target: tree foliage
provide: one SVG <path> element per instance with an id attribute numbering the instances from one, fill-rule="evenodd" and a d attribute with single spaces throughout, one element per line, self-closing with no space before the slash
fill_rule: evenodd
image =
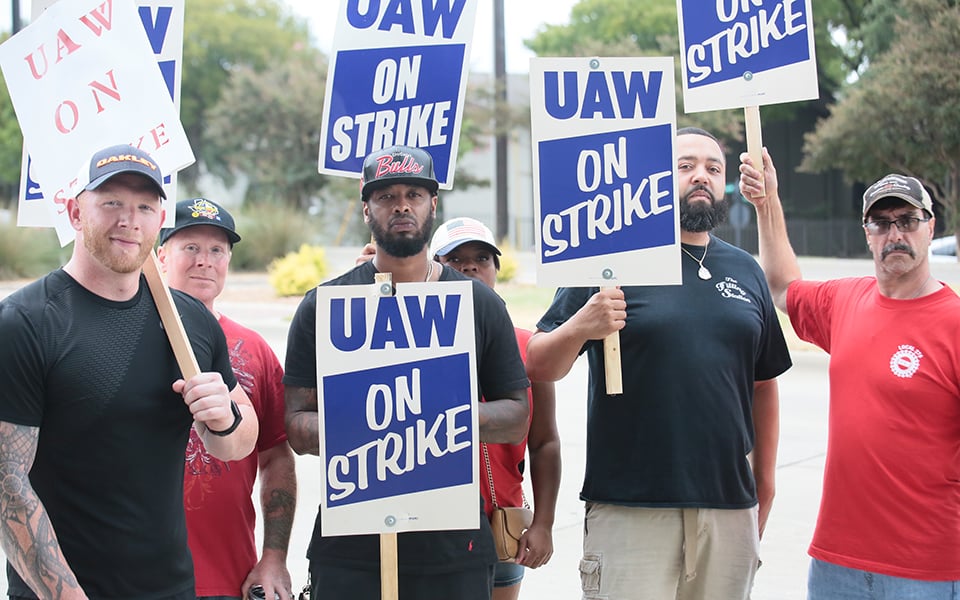
<path id="1" fill-rule="evenodd" d="M 21 165 L 23 138 L 5 81 L 0 80 L 0 207 L 7 207 L 14 203 L 19 191 L 19 182 Z M 0 36 L 0 44 L 10 36 L 6 34 Z"/>
<path id="2" fill-rule="evenodd" d="M 870 182 L 891 171 L 914 175 L 932 189 L 952 230 L 958 229 L 957 211 L 960 206 L 960 87 L 955 66 L 960 62 L 960 7 L 955 0 L 903 0 L 887 50 L 871 58 L 861 78 L 850 85 L 827 118 L 820 121 L 814 131 L 806 136 L 804 169 L 818 171 L 836 167 L 842 168 L 850 179 Z"/>
<path id="3" fill-rule="evenodd" d="M 246 177 L 248 185 L 245 201 L 281 203 L 304 209 L 309 208 L 326 181 L 317 171 L 318 149 L 327 66 L 326 58 L 313 48 L 305 47 L 270 69 L 259 71 L 247 66 L 235 67 L 218 103 L 209 109 L 204 142 L 210 154 L 217 157 L 215 173 L 230 183 L 238 174 Z"/>
<path id="4" fill-rule="evenodd" d="M 209 136 L 204 136 L 209 110 L 219 102 L 233 72 L 240 70 L 264 71 L 281 65 L 307 45 L 309 38 L 306 22 L 290 13 L 285 3 L 280 0 L 190 0 L 186 6 L 181 94 L 181 118 L 195 155 L 211 172 L 222 174 L 227 170 L 217 149 L 208 145 Z M 180 172 L 179 182 L 193 190 L 200 167 L 196 164 Z"/>

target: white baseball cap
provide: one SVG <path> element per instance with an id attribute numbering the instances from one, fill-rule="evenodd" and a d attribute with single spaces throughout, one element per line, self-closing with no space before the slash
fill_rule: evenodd
<path id="1" fill-rule="evenodd" d="M 475 241 L 487 244 L 496 255 L 501 255 L 501 251 L 497 246 L 492 232 L 488 227 L 478 220 L 466 217 L 461 217 L 448 220 L 439 226 L 432 238 L 429 251 L 431 256 L 445 256 L 464 243 Z"/>

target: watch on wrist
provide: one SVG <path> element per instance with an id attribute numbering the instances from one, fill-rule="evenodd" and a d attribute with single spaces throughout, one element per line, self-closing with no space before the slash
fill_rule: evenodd
<path id="1" fill-rule="evenodd" d="M 235 401 L 231 400 L 231 411 L 234 417 L 234 420 L 231 426 L 225 430 L 217 431 L 207 427 L 208 432 L 216 436 L 224 437 L 230 434 L 237 429 L 237 428 L 242 421 L 242 416 L 239 407 Z"/>

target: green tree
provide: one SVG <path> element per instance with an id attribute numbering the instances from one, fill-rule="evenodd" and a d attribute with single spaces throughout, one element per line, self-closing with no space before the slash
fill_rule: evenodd
<path id="1" fill-rule="evenodd" d="M 305 211 L 320 199 L 318 194 L 327 182 L 327 178 L 320 175 L 317 168 L 318 150 L 327 67 L 327 60 L 317 49 L 303 47 L 269 70 L 258 71 L 248 66 L 235 67 L 219 101 L 209 109 L 204 143 L 209 152 L 218 157 L 219 174 L 230 184 L 237 175 L 244 175 L 249 183 L 245 202 L 287 204 Z"/>
<path id="2" fill-rule="evenodd" d="M 16 199 L 18 195 L 23 141 L 21 131 L 9 95 L 5 81 L 0 80 L 0 207 L 9 207 L 16 204 Z"/>
<path id="3" fill-rule="evenodd" d="M 960 84 L 955 67 L 960 63 L 960 5 L 954 0 L 902 0 L 902 8 L 887 50 L 871 59 L 861 78 L 850 85 L 832 111 L 805 139 L 805 159 L 800 168 L 817 172 L 838 166 L 853 180 L 872 181 L 891 171 L 912 175 L 924 182 L 935 194 L 951 231 L 960 229 L 960 100 Z"/>
<path id="4" fill-rule="evenodd" d="M 210 137 L 204 135 L 210 108 L 218 103 L 233 71 L 244 69 L 262 71 L 283 65 L 290 57 L 308 45 L 309 37 L 306 22 L 292 15 L 284 2 L 277 0 L 190 0 L 186 6 L 181 94 L 181 119 L 197 159 L 214 175 L 229 176 L 230 170 L 215 147 L 207 143 Z M 198 163 L 180 172 L 178 181 L 194 192 L 196 180 L 200 172 Z"/>

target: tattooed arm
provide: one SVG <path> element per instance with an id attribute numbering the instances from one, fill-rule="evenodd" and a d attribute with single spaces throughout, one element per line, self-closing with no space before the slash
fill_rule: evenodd
<path id="1" fill-rule="evenodd" d="M 308 454 L 319 455 L 319 436 L 318 403 L 317 388 L 285 386 L 285 421 L 289 444 L 298 455 Z"/>
<path id="2" fill-rule="evenodd" d="M 0 422 L 0 497 L 0 513 L 2 520 L 0 527 L 0 543 L 10 563 L 29 587 L 42 599 L 87 599 L 65 559 L 46 511 L 31 485 L 29 475 L 37 450 L 39 428 Z"/>
<path id="3" fill-rule="evenodd" d="M 263 585 L 265 598 L 292 598 L 292 581 L 286 562 L 296 503 L 297 487 L 295 458 L 290 446 L 285 440 L 269 449 L 258 453 L 260 489 L 263 525 L 263 544 L 261 558 L 248 575 L 242 587 L 243 597 L 246 598 L 249 587 L 255 584 Z"/>

